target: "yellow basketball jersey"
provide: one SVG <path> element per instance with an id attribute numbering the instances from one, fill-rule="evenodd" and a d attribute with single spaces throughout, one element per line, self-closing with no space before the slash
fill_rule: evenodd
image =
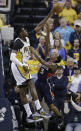
<path id="1" fill-rule="evenodd" d="M 17 67 L 19 71 L 22 76 L 23 77 L 27 79 L 27 80 L 30 79 L 31 79 L 31 77 L 30 73 L 26 73 L 23 68 L 24 67 L 18 66 Z M 22 53 L 18 51 L 16 55 L 16 57 L 21 63 L 22 61 Z"/>

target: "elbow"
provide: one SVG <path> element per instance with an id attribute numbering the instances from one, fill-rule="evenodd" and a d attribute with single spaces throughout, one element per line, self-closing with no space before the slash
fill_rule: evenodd
<path id="1" fill-rule="evenodd" d="M 16 54 L 15 53 L 11 53 L 10 60 L 13 61 L 16 56 Z"/>

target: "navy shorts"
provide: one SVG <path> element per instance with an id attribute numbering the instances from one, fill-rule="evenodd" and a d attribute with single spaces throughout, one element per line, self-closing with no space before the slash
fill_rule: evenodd
<path id="1" fill-rule="evenodd" d="M 51 93 L 51 90 L 47 82 L 42 82 L 38 80 L 37 80 L 35 84 L 37 93 L 38 95 L 39 101 L 42 101 L 43 97 L 44 98 L 46 103 L 48 104 L 46 105 L 49 105 L 53 103 L 53 97 Z"/>

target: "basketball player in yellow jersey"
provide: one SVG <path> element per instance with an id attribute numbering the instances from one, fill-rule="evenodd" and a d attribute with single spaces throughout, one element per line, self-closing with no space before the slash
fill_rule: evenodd
<path id="1" fill-rule="evenodd" d="M 12 62 L 11 66 L 12 72 L 17 84 L 17 87 L 21 88 L 20 89 L 20 94 L 21 100 L 24 106 L 25 110 L 27 114 L 27 122 L 31 123 L 33 122 L 37 122 L 43 120 L 43 118 L 39 118 L 34 116 L 31 111 L 26 95 L 27 94 L 26 89 L 26 87 L 29 87 L 30 89 L 31 94 L 33 98 L 36 108 L 37 112 L 39 112 L 40 115 L 40 113 L 44 114 L 41 116 L 44 117 L 49 118 L 50 116 L 50 115 L 45 113 L 41 106 L 39 101 L 38 98 L 35 87 L 33 80 L 32 82 L 32 77 L 29 71 L 28 65 L 26 63 L 29 59 L 31 57 L 29 48 L 30 44 L 29 45 L 29 40 L 28 38 L 24 39 L 22 38 L 25 38 L 27 36 L 27 32 L 23 29 L 25 28 L 21 28 L 17 30 L 18 38 L 15 39 L 12 54 L 11 52 L 11 56 L 10 58 Z"/>
<path id="2" fill-rule="evenodd" d="M 27 122 L 31 123 L 34 122 L 41 121 L 42 119 L 43 118 L 38 118 L 33 115 L 30 108 L 26 95 L 26 88 L 24 88 L 28 86 L 30 89 L 31 94 L 33 98 L 36 108 L 36 109 L 40 116 L 48 118 L 51 116 L 43 111 L 45 110 L 43 110 L 38 99 L 38 97 L 35 87 L 34 82 L 32 80 L 31 74 L 30 74 L 28 66 L 25 62 L 27 62 L 28 59 L 29 61 L 30 55 L 30 49 L 29 49 L 31 42 L 31 40 L 29 44 L 29 40 L 30 39 L 32 39 L 32 35 L 37 33 L 44 25 L 50 16 L 51 17 L 55 12 L 59 12 L 60 10 L 60 6 L 58 5 L 54 5 L 54 6 L 44 20 L 40 22 L 34 30 L 29 34 L 27 32 L 24 28 L 19 28 L 16 33 L 17 33 L 17 37 L 18 36 L 15 40 L 13 46 L 13 50 L 11 54 L 10 58 L 12 62 L 11 67 L 14 78 L 16 81 L 17 85 L 20 89 L 20 94 L 21 100 L 25 109 L 25 110 L 27 114 Z M 56 114 L 60 115 L 60 114 L 57 108 L 56 110 Z M 27 38 L 29 37 L 29 39 Z"/>

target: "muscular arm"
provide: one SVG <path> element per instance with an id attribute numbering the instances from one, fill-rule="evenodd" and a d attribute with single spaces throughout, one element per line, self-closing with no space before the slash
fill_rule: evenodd
<path id="1" fill-rule="evenodd" d="M 71 102 L 71 103 L 76 110 L 81 112 L 81 107 L 76 104 L 72 99 Z"/>
<path id="2" fill-rule="evenodd" d="M 65 114 L 69 113 L 70 109 L 69 110 L 68 102 L 65 102 L 64 105 L 64 112 Z"/>
<path id="3" fill-rule="evenodd" d="M 32 47 L 31 48 L 32 52 L 40 63 L 44 65 L 48 68 L 52 70 L 53 71 L 55 71 L 57 67 L 58 66 L 54 63 L 47 62 L 40 57 Z"/>
<path id="4" fill-rule="evenodd" d="M 34 29 L 36 33 L 44 26 L 46 22 L 49 18 L 50 17 L 55 13 L 57 13 L 57 14 L 62 11 L 62 9 L 60 5 L 59 4 L 55 4 L 49 13 L 48 16 L 46 16 L 44 20 L 43 20 L 37 25 L 35 29 Z"/>
<path id="5" fill-rule="evenodd" d="M 16 53 L 18 52 L 13 50 L 10 57 L 10 60 L 17 65 L 22 67 L 23 65 L 16 57 Z"/>
<path id="6" fill-rule="evenodd" d="M 28 65 L 26 64 L 21 63 L 16 57 L 16 55 L 17 51 L 13 50 L 11 54 L 10 59 L 12 62 L 18 66 L 22 67 L 25 68 L 23 67 L 28 67 Z"/>
<path id="7" fill-rule="evenodd" d="M 50 31 L 48 23 L 46 23 L 47 34 L 46 39 L 46 47 L 45 56 L 48 57 L 49 55 L 50 42 Z"/>

